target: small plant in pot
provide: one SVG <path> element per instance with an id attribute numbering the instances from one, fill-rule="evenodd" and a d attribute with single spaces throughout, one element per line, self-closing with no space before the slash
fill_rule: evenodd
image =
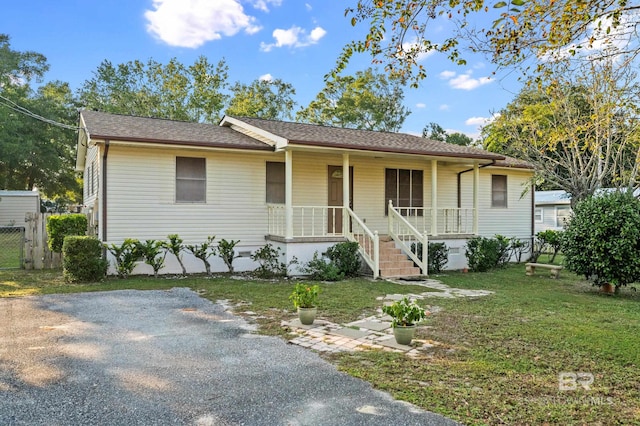
<path id="1" fill-rule="evenodd" d="M 317 312 L 317 299 L 321 290 L 318 285 L 309 285 L 302 283 L 297 283 L 289 298 L 297 309 L 300 321 L 304 325 L 310 325 L 314 322 Z"/>
<path id="2" fill-rule="evenodd" d="M 396 342 L 403 345 L 410 345 L 415 333 L 416 323 L 424 319 L 426 316 L 425 310 L 414 302 L 408 301 L 410 300 L 406 297 L 401 300 L 397 301 L 392 304 L 387 306 L 383 306 L 382 311 L 392 318 L 392 325 Z"/>

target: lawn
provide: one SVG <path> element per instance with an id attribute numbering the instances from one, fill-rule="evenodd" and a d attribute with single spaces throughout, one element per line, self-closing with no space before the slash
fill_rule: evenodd
<path id="1" fill-rule="evenodd" d="M 502 270 L 486 273 L 449 273 L 436 277 L 451 287 L 492 290 L 495 295 L 473 299 L 430 299 L 426 303 L 438 305 L 442 310 L 430 316 L 419 337 L 441 342 L 425 359 L 410 359 L 402 355 L 383 352 L 363 352 L 328 356 L 340 369 L 365 380 L 396 397 L 468 424 L 640 424 L 640 338 L 640 295 L 628 287 L 618 296 L 601 295 L 598 290 L 563 270 L 559 280 L 550 280 L 545 272 L 532 277 L 524 276 L 524 265 L 515 265 Z M 258 321 L 263 333 L 288 337 L 280 327 L 281 319 L 294 317 L 293 311 L 287 298 L 293 286 L 291 282 L 279 282 L 197 277 L 174 279 L 133 278 L 126 280 L 109 279 L 105 283 L 86 285 L 65 285 L 59 272 L 0 271 L 0 297 L 34 294 L 121 289 L 159 289 L 181 286 L 193 288 L 212 300 L 224 299 L 251 304 L 237 306 L 237 312 L 249 310 L 266 317 Z M 320 316 L 335 322 L 346 322 L 371 314 L 381 303 L 375 298 L 388 293 L 406 293 L 425 290 L 385 282 L 362 279 L 322 285 Z"/>
<path id="2" fill-rule="evenodd" d="M 21 267 L 21 256 L 22 234 L 19 228 L 12 229 L 10 228 L 2 228 L 0 231 L 0 269 L 5 269 L 12 268 L 16 269 Z"/>

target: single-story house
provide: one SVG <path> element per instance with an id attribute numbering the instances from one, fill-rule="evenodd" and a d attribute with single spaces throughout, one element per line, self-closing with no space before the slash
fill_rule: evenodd
<path id="1" fill-rule="evenodd" d="M 535 208 L 534 213 L 535 229 L 535 233 L 547 230 L 563 230 L 566 222 L 569 218 L 572 212 L 571 205 L 571 196 L 565 190 L 550 190 L 546 191 L 535 191 Z"/>
<path id="2" fill-rule="evenodd" d="M 0 227 L 26 227 L 26 222 L 25 218 L 27 213 L 38 214 L 40 211 L 40 196 L 38 191 L 2 190 L 0 190 Z"/>
<path id="3" fill-rule="evenodd" d="M 251 118 L 225 116 L 218 125 L 126 116 L 86 110 L 80 111 L 76 169 L 84 176 L 84 207 L 100 241 L 119 244 L 125 239 L 166 239 L 169 234 L 179 234 L 187 244 L 201 243 L 214 234 L 216 239 L 239 240 L 235 270 L 252 270 L 257 266 L 249 255 L 269 242 L 283 251 L 283 262 L 296 257 L 302 264 L 339 241 L 359 241 L 361 254 L 375 277 L 426 274 L 426 268 L 411 250 L 415 242 L 445 242 L 450 249 L 448 269 L 465 268 L 465 243 L 472 236 L 502 235 L 529 240 L 533 233 L 533 191 L 526 191 L 534 170 L 526 163 L 471 147 L 453 145 L 408 134 L 369 131 Z M 184 253 L 188 271 L 204 271 L 201 262 Z M 173 257 L 169 255 L 163 273 L 176 273 L 181 270 Z M 213 270 L 226 271 L 223 261 L 213 258 Z M 133 272 L 148 273 L 151 267 L 141 265 Z"/>

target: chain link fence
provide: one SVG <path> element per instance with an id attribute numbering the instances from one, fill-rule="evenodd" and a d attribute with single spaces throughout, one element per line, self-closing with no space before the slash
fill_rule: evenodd
<path id="1" fill-rule="evenodd" d="M 0 227 L 0 269 L 18 269 L 23 267 L 24 261 L 25 227 Z"/>

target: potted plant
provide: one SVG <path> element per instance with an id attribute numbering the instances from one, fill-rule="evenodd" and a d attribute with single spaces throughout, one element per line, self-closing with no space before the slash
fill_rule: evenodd
<path id="1" fill-rule="evenodd" d="M 389 315 L 392 319 L 392 325 L 396 342 L 403 345 L 409 345 L 414 337 L 416 325 L 415 324 L 425 318 L 426 315 L 425 310 L 414 302 L 410 302 L 408 298 L 406 297 L 402 299 L 382 308 L 383 313 Z"/>
<path id="2" fill-rule="evenodd" d="M 320 292 L 320 289 L 318 285 L 307 285 L 299 282 L 295 287 L 289 298 L 297 309 L 300 321 L 303 325 L 310 325 L 314 322 L 317 312 L 317 299 Z"/>

